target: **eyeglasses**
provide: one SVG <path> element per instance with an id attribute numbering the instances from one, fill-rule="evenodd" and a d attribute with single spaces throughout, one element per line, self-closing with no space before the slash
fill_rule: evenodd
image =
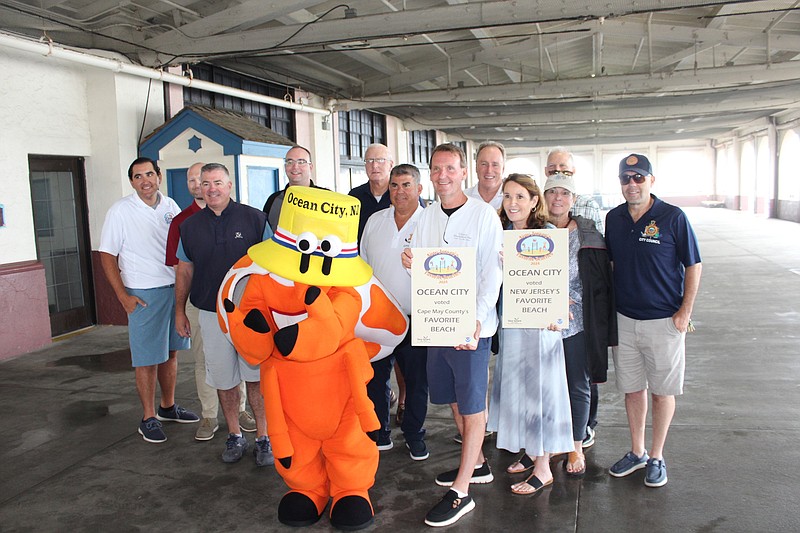
<path id="1" fill-rule="evenodd" d="M 632 179 L 636 184 L 642 184 L 645 180 L 647 176 L 638 173 L 634 174 L 624 174 L 619 176 L 620 184 L 624 186 L 629 184 Z"/>
<path id="2" fill-rule="evenodd" d="M 385 158 L 367 158 L 369 159 L 364 159 L 365 164 L 373 164 L 377 163 L 378 164 L 382 164 L 386 162 L 388 160 Z"/>
<path id="3" fill-rule="evenodd" d="M 547 176 L 552 176 L 556 174 L 562 174 L 568 177 L 569 177 L 573 176 L 574 172 L 573 171 L 565 170 L 552 169 L 548 169 L 547 172 Z"/>
<path id="4" fill-rule="evenodd" d="M 296 164 L 300 166 L 304 166 L 308 164 L 309 162 L 308 160 L 302 159 L 285 159 L 285 165 L 287 166 L 291 166 L 294 164 Z"/>

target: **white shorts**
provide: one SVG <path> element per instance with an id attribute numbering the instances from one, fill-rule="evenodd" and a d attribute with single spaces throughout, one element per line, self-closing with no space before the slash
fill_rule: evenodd
<path id="1" fill-rule="evenodd" d="M 671 318 L 648 320 L 634 320 L 617 312 L 619 345 L 612 350 L 617 387 L 621 393 L 630 393 L 647 390 L 657 395 L 673 396 L 682 394 L 685 368 L 685 334 L 678 331 Z"/>
<path id="2" fill-rule="evenodd" d="M 199 322 L 203 337 L 203 349 L 205 357 L 206 373 L 206 383 L 215 389 L 228 390 L 235 388 L 243 381 L 260 382 L 260 367 L 256 365 L 250 365 L 237 353 L 233 345 L 221 331 L 216 313 L 203 310 L 199 310 Z"/>

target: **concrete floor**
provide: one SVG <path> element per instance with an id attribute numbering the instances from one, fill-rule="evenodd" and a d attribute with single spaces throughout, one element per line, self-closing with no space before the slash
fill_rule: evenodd
<path id="1" fill-rule="evenodd" d="M 688 336 L 686 385 L 666 447 L 669 483 L 659 490 L 643 487 L 643 470 L 623 479 L 610 478 L 606 469 L 630 448 L 624 406 L 612 380 L 601 388 L 601 406 L 596 445 L 587 453 L 588 471 L 584 480 L 568 480 L 558 464 L 554 485 L 531 498 L 510 494 L 509 485 L 517 479 L 503 472 L 513 455 L 496 449 L 491 438 L 484 446 L 495 474 L 494 483 L 472 487 L 478 507 L 451 528 L 461 531 L 646 531 L 650 533 L 665 531 L 800 531 L 800 482 L 793 468 L 800 463 L 798 407 L 800 371 L 800 225 L 720 209 L 688 210 L 701 242 L 704 270 L 694 321 L 698 330 Z M 168 442 L 159 445 L 145 443 L 136 431 L 141 414 L 129 361 L 126 327 L 98 327 L 35 352 L 0 363 L 0 393 L 5 431 L 0 435 L 0 531 L 291 531 L 276 521 L 277 502 L 286 488 L 273 468 L 257 468 L 250 455 L 236 465 L 223 464 L 219 457 L 224 445 L 224 426 L 211 442 L 194 441 L 194 425 L 167 425 Z M 447 409 L 432 408 L 427 423 L 431 459 L 421 462 L 410 461 L 398 430 L 394 430 L 395 449 L 383 453 L 372 496 L 376 512 L 374 531 L 388 526 L 391 531 L 424 531 L 423 516 L 444 492 L 432 482 L 437 472 L 457 466 L 459 447 L 450 440 L 455 430 Z M 197 410 L 191 362 L 182 356 L 177 394 L 181 404 Z M 326 517 L 308 531 L 332 531 Z"/>

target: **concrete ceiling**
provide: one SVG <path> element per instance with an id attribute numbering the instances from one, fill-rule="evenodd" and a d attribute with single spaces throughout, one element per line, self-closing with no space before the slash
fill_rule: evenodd
<path id="1" fill-rule="evenodd" d="M 0 0 L 0 29 L 40 37 L 45 34 L 59 44 L 116 51 L 143 65 L 154 66 L 207 62 L 323 96 L 335 110 L 366 109 L 401 117 L 409 129 L 438 129 L 456 138 L 501 141 L 514 151 L 538 146 L 633 142 L 717 137 L 767 117 L 797 116 L 800 109 L 800 1 L 584 0 L 580 2 L 561 0 L 350 0 L 347 5 L 313 0 L 270 2 L 262 0 Z"/>

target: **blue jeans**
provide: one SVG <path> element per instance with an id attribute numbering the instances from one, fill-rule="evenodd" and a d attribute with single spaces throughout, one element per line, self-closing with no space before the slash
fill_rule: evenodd
<path id="1" fill-rule="evenodd" d="M 402 342 L 397 346 L 390 357 L 371 363 L 374 375 L 367 385 L 367 395 L 374 403 L 376 415 L 381 425 L 380 434 L 381 440 L 387 439 L 390 434 L 390 377 L 393 364 L 395 359 L 404 378 L 406 386 L 405 412 L 401 426 L 406 442 L 419 441 L 426 435 L 423 427 L 427 412 L 428 402 L 427 361 L 427 349 L 423 347 L 415 347 L 410 345 L 410 329 Z"/>
<path id="2" fill-rule="evenodd" d="M 427 413 L 428 401 L 427 362 L 427 348 L 410 346 L 410 335 L 407 335 L 403 342 L 395 349 L 394 356 L 405 381 L 406 387 L 405 410 L 401 427 L 406 442 L 418 441 L 423 439 L 426 431 L 423 427 Z"/>
<path id="3" fill-rule="evenodd" d="M 383 359 L 371 363 L 374 374 L 373 378 L 367 383 L 367 394 L 374 404 L 376 415 L 381 425 L 379 432 L 379 441 L 389 438 L 390 434 L 389 418 L 390 402 L 390 380 L 391 370 L 394 363 L 394 357 L 391 355 Z"/>
<path id="4" fill-rule="evenodd" d="M 584 332 L 580 332 L 563 340 L 568 387 L 572 417 L 573 441 L 582 441 L 586 435 L 586 430 L 589 420 L 591 398 L 589 360 L 586 352 Z"/>

